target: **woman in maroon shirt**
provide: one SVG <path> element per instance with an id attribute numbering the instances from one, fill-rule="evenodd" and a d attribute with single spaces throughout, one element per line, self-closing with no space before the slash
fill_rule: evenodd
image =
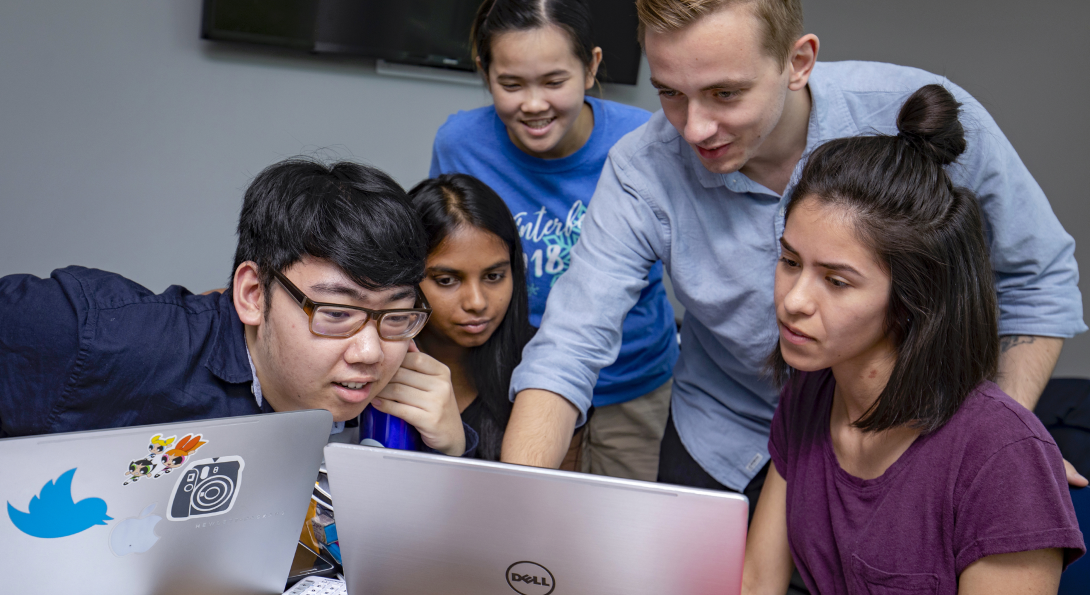
<path id="1" fill-rule="evenodd" d="M 898 117 L 899 135 L 847 138 L 826 143 L 810 157 L 788 207 L 774 287 L 780 341 L 770 360 L 774 375 L 783 387 L 768 443 L 773 464 L 758 503 L 747 544 L 744 592 L 784 594 L 794 567 L 813 593 L 1056 593 L 1061 569 L 1085 551 L 1068 491 L 1060 451 L 1036 418 L 993 384 L 999 353 L 997 305 L 979 207 L 970 190 L 953 187 L 945 170 L 967 147 L 955 99 L 941 86 L 929 85 L 908 98 Z"/>

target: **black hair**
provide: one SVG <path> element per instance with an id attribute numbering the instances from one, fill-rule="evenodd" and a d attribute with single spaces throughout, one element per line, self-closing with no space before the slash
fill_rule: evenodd
<path id="1" fill-rule="evenodd" d="M 474 177 L 463 174 L 445 174 L 436 178 L 425 180 L 412 189 L 409 194 L 422 222 L 427 237 L 429 253 L 458 228 L 469 226 L 491 233 L 500 238 L 508 247 L 512 280 L 512 295 L 504 318 L 489 340 L 480 346 L 469 349 L 465 364 L 468 376 L 476 388 L 486 415 L 482 416 L 478 457 L 498 461 L 504 430 L 510 417 L 511 405 L 508 395 L 512 371 L 520 363 L 523 348 L 535 332 L 529 321 L 529 311 L 525 264 L 516 222 L 506 204 L 489 186 Z"/>
<path id="2" fill-rule="evenodd" d="M 373 290 L 418 284 L 424 275 L 427 247 L 424 233 L 405 192 L 392 178 L 375 168 L 350 162 L 342 162 L 326 165 L 309 159 L 293 158 L 272 165 L 257 175 L 245 193 L 238 226 L 238 242 L 232 273 L 245 261 L 255 261 L 265 296 L 269 295 L 273 271 L 281 272 L 307 255 L 331 261 L 362 287 Z M 265 299 L 266 316 L 272 300 Z"/>
<path id="3" fill-rule="evenodd" d="M 566 32 L 570 40 L 573 53 L 588 70 L 594 60 L 594 43 L 591 29 L 592 19 L 590 7 L 587 0 L 484 0 L 478 9 L 471 31 L 471 48 L 473 59 L 480 59 L 480 71 L 486 82 L 492 59 L 492 44 L 496 36 L 507 32 L 531 30 L 553 24 Z"/>
<path id="4" fill-rule="evenodd" d="M 871 409 L 853 424 L 864 431 L 879 431 L 907 424 L 928 433 L 945 425 L 980 381 L 994 378 L 999 361 L 998 307 L 980 208 L 972 190 L 954 186 L 944 166 L 952 164 L 967 147 L 963 128 L 958 118 L 960 103 L 940 85 L 928 85 L 914 92 L 902 106 L 897 119 L 898 136 L 879 135 L 832 140 L 818 148 L 809 158 L 786 211 L 787 217 L 799 203 L 813 201 L 843 209 L 848 214 L 858 238 L 872 249 L 891 277 L 890 296 L 885 322 L 886 332 L 896 349 L 896 360 L 889 380 Z M 777 345 L 770 359 L 774 379 L 781 385 L 793 375 Z"/>

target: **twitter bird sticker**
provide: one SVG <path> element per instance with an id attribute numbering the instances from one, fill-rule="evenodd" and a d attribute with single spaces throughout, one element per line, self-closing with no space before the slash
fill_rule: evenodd
<path id="1" fill-rule="evenodd" d="M 21 531 L 31 536 L 41 538 L 54 538 L 70 536 L 86 530 L 96 525 L 106 525 L 105 521 L 114 520 L 106 514 L 107 508 L 106 502 L 100 498 L 87 498 L 74 503 L 71 491 L 72 482 L 76 467 L 65 472 L 56 481 L 50 480 L 42 488 L 39 495 L 31 498 L 28 507 L 28 512 L 23 512 L 13 507 L 9 501 L 7 505 L 8 515 L 14 525 Z"/>

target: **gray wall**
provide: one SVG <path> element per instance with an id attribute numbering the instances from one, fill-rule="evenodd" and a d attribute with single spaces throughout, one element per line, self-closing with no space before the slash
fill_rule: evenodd
<path id="1" fill-rule="evenodd" d="M 1090 115 L 1086 112 L 1090 93 L 1090 70 L 1079 58 L 1090 18 L 1090 3 L 1078 0 L 1044 0 L 1036 3 L 1007 0 L 826 0 L 821 2 L 804 0 L 808 29 L 821 38 L 820 58 L 827 60 L 863 59 L 904 64 L 943 74 L 978 98 L 998 122 L 1050 200 L 1054 211 L 1076 242 L 1076 256 L 1085 275 L 1081 283 L 1085 316 L 1090 313 L 1090 286 L 1085 278 L 1090 266 L 1090 210 L 1087 206 L 1086 164 L 1090 163 Z M 1090 376 L 1090 332 L 1067 341 L 1054 375 Z"/>
<path id="2" fill-rule="evenodd" d="M 366 161 L 387 171 L 407 187 L 426 176 L 433 133 L 450 112 L 484 105 L 490 100 L 482 87 L 377 76 L 371 61 L 324 58 L 199 41 L 199 0 L 6 0 L 0 4 L 0 248 L 0 275 L 23 272 L 45 276 L 55 267 L 82 264 L 119 272 L 159 292 L 173 282 L 197 290 L 222 286 L 229 275 L 234 245 L 233 229 L 242 193 L 252 175 L 271 162 L 300 153 Z M 1057 215 L 1079 242 L 1078 260 L 1090 263 L 1088 217 L 1078 173 L 1090 159 L 1090 120 L 1083 111 L 1090 88 L 1077 44 L 1090 18 L 1090 4 L 1073 0 L 1033 3 L 984 1 L 827 0 L 806 2 L 808 27 L 822 38 L 822 59 L 873 59 L 911 65 L 942 73 L 974 94 L 990 109 L 1049 196 Z M 1067 342 L 1057 374 L 1090 375 L 1090 335 Z M 657 110 L 655 91 L 644 81 L 638 87 L 606 86 L 605 97 Z"/>

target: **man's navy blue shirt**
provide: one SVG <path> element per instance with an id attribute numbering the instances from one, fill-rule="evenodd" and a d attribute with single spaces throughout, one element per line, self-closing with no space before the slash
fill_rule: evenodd
<path id="1" fill-rule="evenodd" d="M 159 295 L 117 274 L 76 266 L 55 270 L 47 280 L 24 274 L 0 278 L 0 438 L 248 415 L 272 411 L 258 405 L 251 389 L 252 379 L 243 329 L 229 294 L 194 295 L 181 286 L 172 286 Z M 477 444 L 477 434 L 463 425 L 466 432 L 466 452 L 471 455 Z"/>

